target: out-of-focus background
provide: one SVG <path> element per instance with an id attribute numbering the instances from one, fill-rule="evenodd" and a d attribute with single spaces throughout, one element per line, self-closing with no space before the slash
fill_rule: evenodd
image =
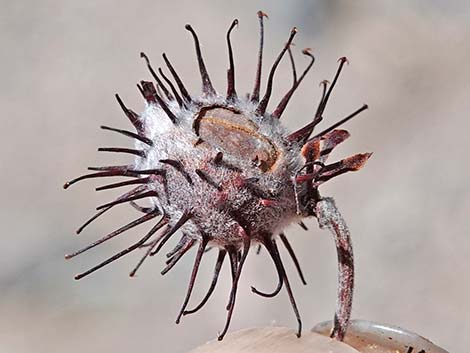
<path id="1" fill-rule="evenodd" d="M 192 39 L 183 25 L 190 22 L 200 35 L 207 66 L 216 87 L 224 92 L 227 66 L 225 32 L 234 17 L 241 21 L 233 35 L 238 92 L 250 92 L 254 78 L 258 36 L 256 11 L 261 9 L 270 15 L 266 23 L 264 76 L 295 24 L 299 29 L 295 50 L 299 71 L 306 63 L 299 50 L 312 46 L 317 62 L 282 118 L 291 130 L 309 121 L 320 95 L 319 81 L 332 78 L 340 55 L 351 59 L 327 107 L 324 128 L 367 102 L 371 108 L 346 126 L 353 136 L 334 154 L 337 159 L 357 152 L 374 151 L 373 157 L 362 171 L 339 177 L 323 188 L 323 195 L 333 195 L 352 229 L 357 263 L 357 285 L 353 317 L 392 323 L 422 334 L 452 352 L 468 352 L 470 324 L 470 219 L 469 167 L 467 161 L 470 101 L 469 97 L 470 3 L 463 1 L 239 1 L 48 1 L 1 1 L 0 26 L 1 181 L 0 314 L 0 353 L 65 352 L 184 352 L 214 337 L 223 326 L 230 279 L 227 266 L 214 296 L 200 313 L 183 319 L 179 327 L 173 323 L 184 296 L 193 259 L 188 255 L 163 279 L 159 273 L 165 263 L 162 256 L 148 260 L 137 279 L 126 276 L 141 254 L 135 253 L 81 281 L 74 281 L 72 276 L 130 244 L 145 231 L 145 225 L 67 263 L 63 255 L 136 218 L 136 212 L 124 206 L 116 210 L 76 237 L 73 231 L 101 204 L 115 196 L 113 192 L 94 193 L 99 182 L 84 182 L 64 192 L 63 181 L 83 173 L 88 165 L 112 164 L 126 159 L 96 153 L 97 146 L 131 145 L 127 139 L 98 129 L 100 124 L 130 128 L 113 97 L 116 91 L 138 112 L 144 105 L 134 83 L 151 78 L 138 54 L 145 50 L 157 68 L 161 63 L 161 52 L 165 51 L 195 95 L 200 87 Z M 311 219 L 308 233 L 295 226 L 286 230 L 307 276 L 308 286 L 301 285 L 291 264 L 287 263 L 306 329 L 333 316 L 336 293 L 336 257 L 332 239 Z M 270 289 L 277 281 L 270 261 L 265 254 L 250 256 L 241 283 L 232 329 L 271 325 L 296 326 L 286 294 L 267 300 L 251 294 L 249 285 Z M 216 254 L 209 253 L 203 263 L 192 303 L 201 298 L 208 287 Z M 273 105 L 290 85 L 289 62 L 285 60 L 276 76 Z"/>

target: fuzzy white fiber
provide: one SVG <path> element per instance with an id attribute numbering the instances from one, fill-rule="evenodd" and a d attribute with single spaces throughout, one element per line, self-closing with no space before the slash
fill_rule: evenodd
<path id="1" fill-rule="evenodd" d="M 285 139 L 287 132 L 277 119 L 273 118 L 268 114 L 259 117 L 255 113 L 256 105 L 245 99 L 238 100 L 234 103 L 228 105 L 224 96 L 198 98 L 197 103 L 192 103 L 186 108 L 180 108 L 175 101 L 166 102 L 179 121 L 174 125 L 160 106 L 148 103 L 140 118 L 144 127 L 145 135 L 153 141 L 153 146 L 148 146 L 138 140 L 135 147 L 146 152 L 146 158 L 136 157 L 135 166 L 139 169 L 150 169 L 163 168 L 167 171 L 166 186 L 160 180 L 148 185 L 149 189 L 155 189 L 160 196 L 153 199 L 154 205 L 170 218 L 170 225 L 178 220 L 185 211 L 191 212 L 192 218 L 182 228 L 183 232 L 195 239 L 201 239 L 201 232 L 211 235 L 211 242 L 221 246 L 229 244 L 242 246 L 237 222 L 231 214 L 238 211 L 248 223 L 254 240 L 257 233 L 276 235 L 289 224 L 299 220 L 296 209 L 292 178 L 304 161 L 298 149 L 287 145 Z M 256 126 L 257 133 L 270 141 L 280 153 L 272 171 L 264 172 L 257 167 L 245 156 L 227 153 L 219 146 L 206 144 L 202 146 L 196 145 L 198 138 L 193 128 L 193 122 L 202 107 L 220 106 L 235 109 Z M 256 178 L 256 186 L 273 200 L 271 207 L 262 206 L 260 197 L 252 193 L 248 188 L 238 185 L 239 180 Z M 224 152 L 223 161 L 237 167 L 239 171 L 213 167 L 210 163 L 218 152 Z M 189 183 L 178 170 L 160 162 L 163 158 L 180 162 L 194 183 Z M 217 190 L 195 174 L 195 169 L 206 169 L 212 179 L 223 187 L 222 191 Z"/>

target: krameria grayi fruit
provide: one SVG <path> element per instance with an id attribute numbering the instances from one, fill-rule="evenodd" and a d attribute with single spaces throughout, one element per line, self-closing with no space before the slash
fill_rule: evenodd
<path id="1" fill-rule="evenodd" d="M 198 247 L 186 295 L 176 321 L 199 310 L 207 301 L 215 288 L 223 262 L 227 257 L 231 267 L 232 285 L 228 300 L 226 323 L 219 336 L 220 341 L 228 330 L 235 305 L 238 286 L 245 261 L 252 246 L 264 247 L 274 263 L 278 276 L 278 286 L 271 292 L 266 293 L 252 287 L 253 292 L 264 297 L 274 297 L 285 287 L 298 323 L 297 336 L 301 335 L 301 319 L 277 244 L 285 246 L 296 267 L 301 279 L 305 283 L 298 261 L 283 231 L 289 224 L 298 223 L 303 227 L 302 218 L 316 217 L 320 227 L 329 229 L 334 236 L 339 264 L 337 307 L 331 337 L 343 340 L 350 318 L 354 280 L 353 257 L 349 231 L 332 198 L 320 196 L 319 188 L 323 183 L 345 172 L 359 170 L 371 154 L 358 154 L 333 163 L 327 163 L 330 152 L 349 136 L 348 132 L 337 128 L 367 108 L 363 106 L 355 112 L 315 135 L 314 130 L 321 121 L 328 100 L 347 58 L 340 58 L 338 69 L 332 81 L 322 81 L 322 95 L 317 110 L 308 124 L 294 132 L 288 132 L 282 125 L 280 119 L 290 99 L 316 60 L 307 48 L 301 52 L 310 60 L 304 71 L 298 76 L 290 46 L 298 29 L 293 28 L 286 43 L 270 69 L 264 95 L 260 95 L 264 33 L 263 20 L 266 15 L 259 11 L 260 43 L 253 92 L 240 96 L 236 93 L 234 64 L 230 35 L 238 21 L 234 20 L 226 35 L 229 62 L 227 90 L 225 94 L 216 93 L 206 69 L 197 35 L 190 25 L 186 25 L 194 40 L 197 60 L 202 80 L 202 95 L 196 96 L 190 94 L 166 55 L 162 56 L 170 75 L 159 68 L 158 73 L 153 69 L 147 56 L 141 53 L 155 82 L 141 81 L 138 87 L 146 102 L 146 107 L 140 115 L 127 107 L 116 94 L 117 101 L 134 127 L 135 132 L 105 126 L 101 128 L 135 139 L 135 148 L 107 147 L 98 151 L 134 154 L 135 160 L 127 165 L 88 168 L 94 173 L 81 176 L 66 183 L 64 189 L 81 180 L 121 176 L 129 179 L 99 187 L 95 190 L 104 190 L 130 186 L 134 187 L 116 199 L 97 208 L 98 212 L 77 230 L 78 234 L 93 221 L 116 206 L 126 202 L 143 213 L 141 217 L 66 257 L 71 258 L 107 241 L 144 222 L 155 222 L 147 234 L 127 248 L 92 268 L 74 277 L 80 279 L 136 250 L 144 250 L 143 256 L 131 272 L 132 277 L 147 258 L 158 253 L 170 239 L 180 233 L 180 239 L 175 248 L 167 253 L 167 265 L 161 273 L 166 274 L 192 247 Z M 219 251 L 210 288 L 200 304 L 189 310 L 188 305 L 202 257 L 210 247 Z M 267 111 L 277 67 L 286 53 L 290 59 L 293 75 L 293 83 L 272 113 Z M 146 198 L 151 206 L 144 207 L 137 202 Z"/>

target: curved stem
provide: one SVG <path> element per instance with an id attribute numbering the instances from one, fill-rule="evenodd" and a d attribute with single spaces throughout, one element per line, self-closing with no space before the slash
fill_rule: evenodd
<path id="1" fill-rule="evenodd" d="M 335 315 L 333 328 L 330 336 L 340 341 L 344 339 L 351 315 L 354 283 L 354 265 L 352 245 L 349 230 L 333 199 L 329 198 L 323 198 L 316 204 L 316 213 L 320 228 L 325 228 L 329 229 L 333 236 L 335 241 L 337 251 L 338 263 L 338 291 L 337 306 Z"/>

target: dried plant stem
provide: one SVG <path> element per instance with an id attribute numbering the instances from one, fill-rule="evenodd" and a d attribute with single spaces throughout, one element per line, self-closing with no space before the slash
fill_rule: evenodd
<path id="1" fill-rule="evenodd" d="M 336 312 L 334 318 L 334 325 L 330 336 L 342 341 L 346 333 L 351 314 L 354 283 L 354 264 L 352 246 L 349 230 L 342 216 L 336 206 L 333 198 L 324 198 L 316 205 L 317 216 L 320 228 L 326 228 L 330 230 L 334 238 L 337 251 L 338 263 L 338 292 Z"/>

